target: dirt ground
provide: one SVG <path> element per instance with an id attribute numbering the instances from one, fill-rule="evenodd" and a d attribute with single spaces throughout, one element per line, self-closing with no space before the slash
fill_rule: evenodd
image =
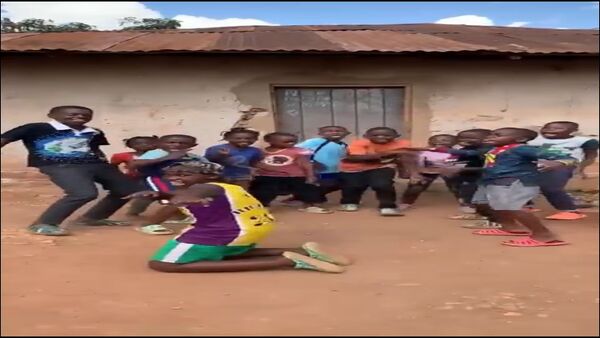
<path id="1" fill-rule="evenodd" d="M 2 190 L 2 335 L 183 335 L 541 335 L 598 335 L 598 242 L 598 213 L 590 213 L 588 220 L 573 222 L 548 222 L 549 226 L 573 245 L 551 248 L 512 248 L 499 245 L 503 237 L 479 237 L 460 227 L 461 222 L 445 219 L 456 207 L 444 191 L 426 193 L 415 208 L 402 218 L 379 218 L 371 208 L 355 213 L 336 213 L 332 215 L 306 215 L 287 209 L 276 209 L 280 227 L 262 246 L 294 247 L 307 241 L 316 241 L 352 256 L 357 261 L 345 274 L 332 275 L 303 271 L 277 271 L 222 274 L 163 274 L 146 269 L 146 260 L 167 238 L 140 234 L 129 228 L 72 228 L 75 236 L 60 238 L 33 236 L 22 231 L 59 193 L 47 182 L 29 178 L 3 181 Z M 551 211 L 546 208 L 541 216 Z"/>

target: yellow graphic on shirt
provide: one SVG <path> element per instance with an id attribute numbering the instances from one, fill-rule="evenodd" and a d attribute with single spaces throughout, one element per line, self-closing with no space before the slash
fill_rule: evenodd
<path id="1" fill-rule="evenodd" d="M 274 218 L 264 206 L 254 197 L 239 186 L 219 183 L 211 183 L 219 186 L 223 188 L 232 210 L 231 210 L 240 229 L 240 233 L 236 239 L 227 246 L 251 245 L 259 242 L 273 230 L 274 224 Z"/>
<path id="2" fill-rule="evenodd" d="M 485 155 L 484 167 L 490 167 L 494 166 L 496 162 L 497 154 L 488 152 Z"/>

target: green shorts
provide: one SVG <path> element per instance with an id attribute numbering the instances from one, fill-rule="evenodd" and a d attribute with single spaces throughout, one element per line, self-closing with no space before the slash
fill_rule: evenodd
<path id="1" fill-rule="evenodd" d="M 151 258 L 152 261 L 158 261 L 170 263 L 183 264 L 202 261 L 220 261 L 229 256 L 234 256 L 243 254 L 253 249 L 256 245 L 242 246 L 216 246 L 198 245 L 179 242 L 175 240 L 170 240 L 154 254 Z"/>

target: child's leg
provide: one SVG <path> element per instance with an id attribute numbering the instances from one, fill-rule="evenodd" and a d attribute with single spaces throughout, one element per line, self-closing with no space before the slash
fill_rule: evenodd
<path id="1" fill-rule="evenodd" d="M 546 172 L 540 173 L 540 188 L 543 195 L 554 208 L 561 211 L 576 211 L 577 208 L 571 196 L 565 191 L 565 187 L 573 175 L 573 168 L 563 168 Z"/>
<path id="2" fill-rule="evenodd" d="M 140 186 L 131 180 L 114 166 L 107 164 L 95 165 L 94 172 L 94 179 L 99 183 L 107 190 L 109 190 L 109 194 L 84 214 L 80 219 L 82 223 L 92 223 L 96 221 L 102 221 L 102 224 L 111 225 L 121 224 L 123 222 L 115 222 L 105 221 L 128 202 L 124 197 L 141 190 Z"/>
<path id="3" fill-rule="evenodd" d="M 291 191 L 294 196 L 297 196 L 298 200 L 304 203 L 305 207 L 315 206 L 323 202 L 321 192 L 318 186 L 311 184 L 307 184 L 305 177 L 290 177 L 286 179 L 287 185 Z"/>
<path id="4" fill-rule="evenodd" d="M 35 224 L 42 224 L 58 226 L 66 219 L 77 210 L 89 202 L 95 200 L 98 194 L 93 178 L 94 174 L 90 166 L 84 165 L 71 165 L 57 166 L 54 165 L 50 166 L 45 166 L 40 168 L 40 172 L 48 176 L 50 180 L 64 191 L 65 196 L 51 205 L 37 220 Z"/>
<path id="5" fill-rule="evenodd" d="M 454 196 L 459 202 L 460 200 L 460 193 L 459 195 L 460 188 L 459 188 L 462 183 L 462 181 L 460 177 L 442 177 L 448 189 Z"/>
<path id="6" fill-rule="evenodd" d="M 360 204 L 362 196 L 368 187 L 369 186 L 369 182 L 365 172 L 354 172 L 352 173 L 346 172 L 340 174 L 342 195 L 341 200 L 342 205 L 352 204 L 356 205 Z"/>
<path id="7" fill-rule="evenodd" d="M 369 185 L 375 192 L 378 200 L 380 209 L 385 209 L 389 208 L 394 209 L 397 207 L 396 202 L 396 192 L 394 184 L 394 179 L 396 174 L 396 170 L 392 168 L 382 168 L 378 169 L 370 170 L 366 172 Z"/>
<path id="8" fill-rule="evenodd" d="M 149 206 L 155 201 L 151 199 L 139 198 L 141 199 L 134 199 L 134 200 L 130 202 L 130 206 L 128 211 L 127 214 L 129 216 L 138 216 L 147 210 Z"/>
<path id="9" fill-rule="evenodd" d="M 237 272 L 267 270 L 289 268 L 307 269 L 335 273 L 343 272 L 344 268 L 327 261 L 309 257 L 304 255 L 313 251 L 307 250 L 311 245 L 316 243 L 308 243 L 302 248 L 276 249 L 258 249 L 254 248 L 247 252 L 229 257 L 222 257 L 220 261 L 218 257 L 208 260 L 203 260 L 187 263 L 181 263 L 167 262 L 159 260 L 153 260 L 149 262 L 149 268 L 163 272 L 198 273 L 221 272 Z M 208 247 L 211 250 L 226 250 L 231 247 Z M 169 241 L 176 246 L 179 244 L 175 241 Z M 169 253 L 165 256 L 163 252 L 161 257 L 168 257 Z M 202 250 L 207 247 L 197 246 Z"/>
<path id="10" fill-rule="evenodd" d="M 491 185 L 487 187 L 489 201 L 491 207 L 506 231 L 511 231 L 522 225 L 531 231 L 531 238 L 539 241 L 546 242 L 557 240 L 556 236 L 547 228 L 541 222 L 535 215 L 522 210 L 526 203 L 538 195 L 540 190 L 538 186 L 524 186 L 521 181 L 517 180 L 509 186 L 505 186 Z"/>
<path id="11" fill-rule="evenodd" d="M 272 201 L 277 197 L 280 190 L 279 186 L 283 183 L 280 177 L 257 176 L 251 183 L 249 187 L 249 191 L 251 195 L 258 199 L 264 206 L 269 206 Z"/>
<path id="12" fill-rule="evenodd" d="M 424 178 L 422 182 L 416 183 L 409 182 L 401 198 L 402 204 L 405 205 L 410 205 L 414 204 L 422 192 L 426 191 L 428 188 L 435 180 L 439 175 L 435 174 L 422 174 L 423 178 Z"/>

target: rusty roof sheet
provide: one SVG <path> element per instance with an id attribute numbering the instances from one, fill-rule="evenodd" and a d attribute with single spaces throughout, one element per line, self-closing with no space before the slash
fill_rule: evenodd
<path id="1" fill-rule="evenodd" d="M 253 52 L 307 52 L 354 53 L 358 52 L 381 53 L 442 52 L 477 52 L 545 54 L 598 54 L 598 30 L 567 30 L 428 24 L 406 24 L 402 25 L 341 25 L 319 26 L 259 26 L 147 31 L 106 31 L 51 33 L 17 33 L 1 34 L 1 52 L 39 52 L 52 51 L 118 53 L 141 52 L 230 52 L 234 53 Z"/>

